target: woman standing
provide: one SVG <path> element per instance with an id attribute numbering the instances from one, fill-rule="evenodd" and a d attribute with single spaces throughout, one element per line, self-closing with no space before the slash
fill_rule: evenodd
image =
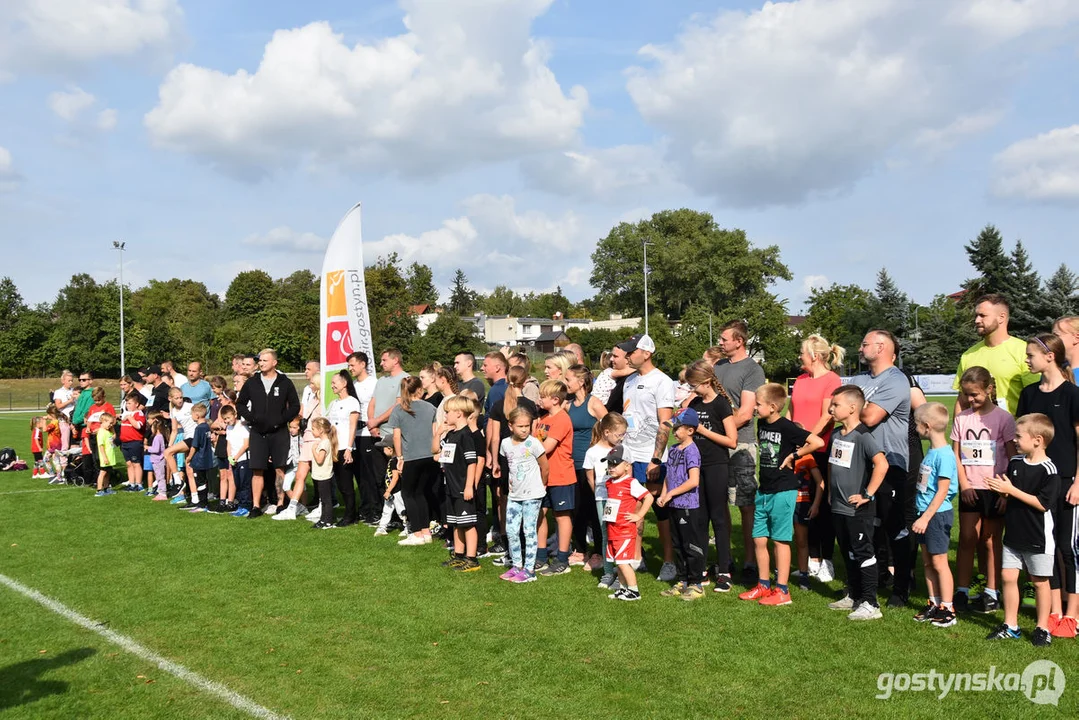
<path id="1" fill-rule="evenodd" d="M 568 393 L 568 413 L 573 429 L 572 456 L 577 481 L 575 512 L 573 523 L 574 542 L 578 549 L 570 557 L 568 564 L 580 566 L 587 564 L 591 570 L 602 568 L 605 549 L 601 547 L 602 533 L 597 512 L 594 493 L 583 466 L 586 453 L 591 445 L 593 426 L 607 414 L 607 409 L 599 399 L 591 395 L 592 387 L 592 374 L 585 365 L 576 364 L 567 369 L 565 377 Z M 595 553 L 588 555 L 587 531 L 591 528 Z"/>
<path id="2" fill-rule="evenodd" d="M 1068 367 L 1071 372 L 1071 378 L 1073 383 L 1079 384 L 1079 316 L 1065 316 L 1057 320 L 1053 326 L 1053 333 L 1060 338 L 1064 346 L 1064 351 Z"/>
<path id="3" fill-rule="evenodd" d="M 422 399 L 436 408 L 439 408 L 444 398 L 443 394 L 438 388 L 435 381 L 439 371 L 443 367 L 437 361 L 423 367 L 419 372 L 419 376 L 424 392 Z"/>
<path id="4" fill-rule="evenodd" d="M 842 383 L 835 369 L 842 366 L 846 350 L 835 344 L 831 344 L 820 335 L 812 334 L 802 342 L 800 358 L 803 372 L 794 382 L 787 416 L 792 421 L 823 439 L 826 448 L 835 423 L 828 410 L 832 394 Z M 809 520 L 809 574 L 825 583 L 834 579 L 834 567 L 832 563 L 835 540 L 834 527 L 828 502 L 820 502 L 816 516 Z M 825 469 L 827 465 L 827 452 L 819 452 L 814 455 L 819 469 Z M 810 482 L 811 493 L 815 496 L 818 488 Z"/>
<path id="5" fill-rule="evenodd" d="M 442 395 L 442 400 L 437 407 L 435 424 L 440 425 L 445 421 L 445 406 L 448 399 L 456 395 L 458 388 L 457 379 L 453 369 L 446 367 L 440 367 L 438 371 L 435 373 L 434 382 L 436 390 Z"/>
<path id="6" fill-rule="evenodd" d="M 435 409 L 433 405 L 422 401 L 424 389 L 419 377 L 407 377 L 401 380 L 400 393 L 400 404 L 393 408 L 388 424 L 393 426 L 393 437 L 395 462 L 399 463 L 401 492 L 410 526 L 414 532 L 397 543 L 407 547 L 432 543 L 430 527 L 430 508 L 428 500 L 438 471 L 438 464 L 433 460 Z"/>
<path id="7" fill-rule="evenodd" d="M 571 363 L 564 353 L 557 352 L 550 355 L 546 356 L 544 363 L 544 372 L 547 380 L 559 380 L 565 382 L 565 377 L 571 365 Z"/>
<path id="8" fill-rule="evenodd" d="M 355 449 L 353 445 L 360 414 L 360 408 L 353 381 L 347 370 L 341 370 L 333 375 L 331 382 L 331 389 L 335 396 L 326 413 L 326 417 L 335 429 L 337 439 L 341 443 L 333 460 L 333 473 L 336 484 L 344 499 L 345 505 L 345 513 L 335 527 L 345 527 L 357 523 L 357 514 L 355 490 L 353 486 L 352 455 Z M 320 526 L 333 522 L 333 501 L 332 497 L 320 497 Z"/>

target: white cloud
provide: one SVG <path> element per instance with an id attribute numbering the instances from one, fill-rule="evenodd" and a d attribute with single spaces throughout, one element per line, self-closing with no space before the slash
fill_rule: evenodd
<path id="1" fill-rule="evenodd" d="M 96 123 L 96 127 L 100 130 L 104 132 L 110 131 L 116 127 L 118 116 L 116 109 L 107 108 L 98 113 Z"/>
<path id="2" fill-rule="evenodd" d="M 994 157 L 991 191 L 996 197 L 1047 202 L 1079 203 L 1079 124 L 1068 127 L 1055 129 L 1039 135 L 1016 142 Z"/>
<path id="3" fill-rule="evenodd" d="M 829 283 L 828 277 L 824 275 L 807 275 L 803 277 L 802 288 L 802 293 L 807 296 L 816 288 L 826 287 Z"/>
<path id="4" fill-rule="evenodd" d="M 78 87 L 73 87 L 65 92 L 56 91 L 50 94 L 48 98 L 48 104 L 51 110 L 60 118 L 67 121 L 73 121 L 85 110 L 94 105 L 96 99 L 93 95 Z"/>
<path id="5" fill-rule="evenodd" d="M 264 234 L 254 234 L 247 237 L 243 240 L 243 244 L 260 247 L 275 251 L 297 253 L 322 253 L 328 245 L 328 239 L 309 232 L 301 233 L 286 226 L 280 226 Z"/>
<path id="6" fill-rule="evenodd" d="M 1043 50 L 1074 29 L 1079 4 L 1070 0 L 873 0 L 801 0 L 767 4 L 754 12 L 723 12 L 709 18 L 693 17 L 675 42 L 667 46 L 646 45 L 640 52 L 648 66 L 629 69 L 627 87 L 644 120 L 667 134 L 669 159 L 681 169 L 681 179 L 696 190 L 734 205 L 753 206 L 800 202 L 811 196 L 842 191 L 883 163 L 891 153 L 902 153 L 915 144 L 954 142 L 960 135 L 985 129 L 1026 56 Z"/>
<path id="7" fill-rule="evenodd" d="M 177 0 L 3 0 L 0 4 L 0 79 L 13 77 L 22 71 L 77 73 L 83 70 L 86 63 L 100 59 L 147 55 L 169 50 L 178 40 L 183 15 Z"/>
<path id="8" fill-rule="evenodd" d="M 979 134 L 994 127 L 1003 117 L 1003 112 L 998 110 L 972 115 L 965 115 L 958 118 L 944 127 L 926 129 L 919 132 L 914 138 L 913 143 L 915 147 L 923 149 L 931 155 L 935 155 L 951 149 L 968 137 Z"/>
<path id="9" fill-rule="evenodd" d="M 160 87 L 158 105 L 145 116 L 145 123 L 155 145 L 191 154 L 237 176 L 256 177 L 307 162 L 398 173 L 407 176 L 432 176 L 475 163 L 512 159 L 528 153 L 569 147 L 575 143 L 588 103 L 586 91 L 576 86 L 565 95 L 547 64 L 547 46 L 529 37 L 530 25 L 554 0 L 401 0 L 407 33 L 351 47 L 325 21 L 274 33 L 255 72 L 240 69 L 232 74 L 184 63 L 172 69 Z"/>
<path id="10" fill-rule="evenodd" d="M 13 159 L 10 151 L 0 145 L 0 192 L 12 191 L 18 187 L 21 177 L 15 169 Z"/>
<path id="11" fill-rule="evenodd" d="M 527 180 L 536 188 L 555 194 L 578 198 L 625 201 L 627 196 L 645 191 L 653 194 L 660 186 L 670 186 L 673 181 L 664 163 L 661 148 L 639 145 L 624 145 L 603 149 L 568 150 L 541 154 L 525 159 L 522 163 L 522 169 Z"/>

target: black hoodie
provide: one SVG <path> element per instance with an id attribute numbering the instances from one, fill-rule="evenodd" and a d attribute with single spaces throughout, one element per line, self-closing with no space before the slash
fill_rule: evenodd
<path id="1" fill-rule="evenodd" d="M 288 422 L 299 414 L 300 406 L 297 392 L 293 383 L 285 374 L 279 372 L 267 394 L 264 387 L 261 374 L 257 374 L 246 381 L 241 388 L 236 402 L 237 410 L 252 431 L 265 435 L 271 434 L 287 426 Z"/>

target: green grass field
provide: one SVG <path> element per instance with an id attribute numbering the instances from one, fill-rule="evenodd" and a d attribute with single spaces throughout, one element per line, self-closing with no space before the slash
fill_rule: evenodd
<path id="1" fill-rule="evenodd" d="M 897 692 L 887 701 L 876 699 L 879 673 L 960 672 L 1020 673 L 1035 659 L 1050 658 L 1068 673 L 1079 666 L 1079 645 L 1059 639 L 1048 649 L 1035 649 L 1025 640 L 1002 644 L 983 640 L 999 616 L 967 616 L 949 630 L 915 624 L 910 611 L 885 611 L 884 621 L 858 625 L 826 607 L 840 583 L 796 594 L 793 606 L 769 609 L 711 592 L 698 604 L 660 598 L 661 583 L 642 578 L 643 602 L 617 604 L 595 587 L 595 578 L 580 571 L 526 585 L 502 583 L 487 561 L 478 573 L 458 576 L 439 567 L 444 552 L 436 547 L 404 548 L 362 526 L 314 533 L 304 521 L 243 520 L 206 514 L 196 516 L 127 493 L 99 499 L 82 488 L 47 489 L 26 472 L 0 474 L 0 572 L 281 715 L 297 718 L 624 717 L 937 717 L 960 713 L 969 717 L 1074 717 L 1079 709 L 1079 673 L 1056 705 L 1035 706 L 1020 692 L 955 692 L 941 699 L 931 692 Z M 0 585 L 0 715 L 4 718 L 233 718 L 245 714 L 6 587 Z M 28 431 L 25 416 L 0 416 L 0 442 L 28 455 Z M 645 546 L 655 558 L 656 539 L 650 533 Z M 1020 624 L 1031 631 L 1034 618 L 1024 612 Z"/>

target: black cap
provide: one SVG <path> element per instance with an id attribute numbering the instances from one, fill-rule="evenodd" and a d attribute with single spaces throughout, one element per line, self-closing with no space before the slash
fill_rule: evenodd
<path id="1" fill-rule="evenodd" d="M 155 364 L 148 367 L 141 371 L 140 370 L 140 374 L 147 376 L 152 374 L 161 375 L 162 369 L 160 365 Z"/>
<path id="2" fill-rule="evenodd" d="M 625 461 L 625 455 L 623 446 L 620 444 L 612 448 L 606 457 L 606 462 L 609 467 L 615 466 Z"/>

